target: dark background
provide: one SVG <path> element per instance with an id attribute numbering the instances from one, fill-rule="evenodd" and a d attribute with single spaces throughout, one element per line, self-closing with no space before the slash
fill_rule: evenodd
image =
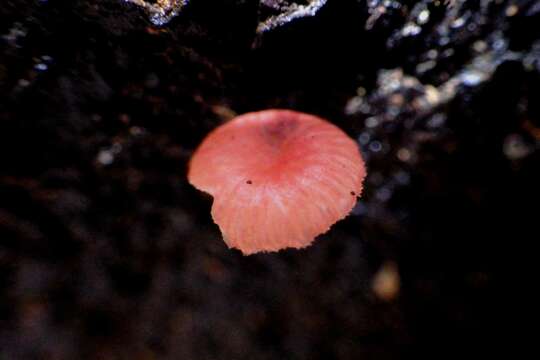
<path id="1" fill-rule="evenodd" d="M 389 5 L 372 26 L 365 26 L 378 1 L 331 0 L 313 17 L 300 19 L 263 34 L 256 34 L 257 24 L 267 15 L 255 0 L 193 0 L 166 27 L 154 27 L 142 9 L 120 0 L 3 0 L 0 5 L 0 341 L 0 359 L 382 359 L 464 357 L 474 352 L 484 358 L 510 345 L 508 320 L 515 317 L 510 300 L 520 296 L 509 273 L 531 240 L 537 239 L 540 126 L 538 16 L 540 5 L 537 1 L 402 1 L 400 8 Z M 228 250 L 209 214 L 211 200 L 186 182 L 186 164 L 195 147 L 209 131 L 236 114 L 275 107 L 296 109 L 325 117 L 359 140 L 369 168 L 364 193 L 352 215 L 318 238 L 310 248 L 244 257 L 237 250 Z M 430 84 L 436 87 L 467 69 L 476 56 L 472 46 L 484 40 L 490 49 L 504 44 L 506 56 L 499 57 L 486 81 L 459 87 L 450 100 L 420 113 L 413 100 Z M 386 301 L 373 290 L 373 279 L 383 264 L 397 264 L 400 293 Z M 419 36 L 397 37 L 415 5 L 422 3 L 431 13 Z M 383 69 L 399 69 L 419 83 L 386 91 L 378 77 Z M 445 36 L 436 28 L 451 16 L 465 18 L 466 28 L 455 27 Z M 438 51 L 434 68 L 426 72 L 417 70 L 430 48 Z M 345 111 L 358 92 L 370 108 Z M 460 6 L 457 15 L 451 15 L 452 6 Z"/>

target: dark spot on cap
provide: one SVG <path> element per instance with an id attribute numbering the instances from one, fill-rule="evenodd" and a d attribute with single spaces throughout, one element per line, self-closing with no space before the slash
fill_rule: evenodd
<path id="1" fill-rule="evenodd" d="M 349 193 L 353 196 L 354 196 L 357 194 L 353 191 L 352 191 Z"/>
<path id="2" fill-rule="evenodd" d="M 251 185 L 252 183 L 252 181 L 251 180 L 247 180 L 246 183 Z"/>

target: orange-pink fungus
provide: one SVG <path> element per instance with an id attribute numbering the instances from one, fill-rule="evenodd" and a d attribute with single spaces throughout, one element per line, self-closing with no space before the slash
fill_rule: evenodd
<path id="1" fill-rule="evenodd" d="M 366 173 L 363 160 L 355 142 L 336 126 L 318 117 L 289 110 L 267 110 L 242 115 L 217 128 L 206 137 L 191 159 L 188 175 L 189 182 L 197 188 L 213 196 L 212 217 L 219 227 L 228 246 L 249 254 L 264 251 L 277 251 L 288 247 L 301 248 L 308 246 L 316 236 L 329 230 L 330 226 L 349 214 L 362 190 L 362 183 Z"/>

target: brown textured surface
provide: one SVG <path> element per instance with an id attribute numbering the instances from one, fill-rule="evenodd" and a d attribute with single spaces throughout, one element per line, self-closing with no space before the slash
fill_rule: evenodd
<path id="1" fill-rule="evenodd" d="M 521 260 L 537 238 L 538 173 L 539 81 L 538 62 L 505 59 L 482 85 L 460 87 L 452 99 L 437 108 L 438 117 L 421 113 L 423 88 L 409 78 L 403 87 L 387 89 L 376 81 L 381 70 L 398 68 L 425 84 L 439 85 L 456 75 L 475 57 L 474 44 L 496 31 L 515 53 L 530 53 L 538 34 L 537 1 L 521 1 L 518 13 L 506 16 L 507 1 L 491 3 L 482 24 L 477 3 L 470 1 L 455 17 L 469 13 L 464 27 L 451 27 L 443 46 L 437 28 L 458 1 L 429 3 L 430 18 L 417 37 L 392 36 L 405 24 L 415 1 L 403 1 L 407 8 L 377 10 L 372 1 L 332 0 L 314 17 L 299 20 L 257 37 L 258 1 L 194 0 L 166 27 L 154 28 L 140 8 L 115 0 L 3 0 L 0 9 L 0 359 L 341 359 L 464 358 L 472 354 L 499 353 L 510 341 L 505 320 L 521 318 L 509 299 L 520 299 L 524 290 L 515 288 L 512 260 Z M 277 107 L 291 108 L 329 118 L 362 144 L 369 172 L 362 201 L 350 217 L 307 249 L 246 257 L 226 247 L 209 215 L 210 203 L 185 181 L 187 161 L 201 139 L 232 114 Z M 399 295 L 391 302 L 381 302 L 371 290 L 375 272 L 389 260 L 399 269 Z M 435 68 L 423 73 L 416 70 L 430 48 L 438 49 Z M 365 101 L 352 113 L 345 110 L 351 98 L 365 94 Z"/>

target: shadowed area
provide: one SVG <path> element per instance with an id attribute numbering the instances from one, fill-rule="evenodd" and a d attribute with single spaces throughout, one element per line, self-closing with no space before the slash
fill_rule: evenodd
<path id="1" fill-rule="evenodd" d="M 518 334 L 533 310 L 526 300 L 527 288 L 519 285 L 537 241 L 540 121 L 539 1 L 327 0 L 312 16 L 287 16 L 296 6 L 324 3 L 320 1 L 192 0 L 163 26 L 156 26 L 144 8 L 122 0 L 4 0 L 0 2 L 0 360 L 47 359 L 249 359 L 272 360 L 456 358 L 501 356 L 506 347 L 514 359 L 524 343 L 514 346 L 511 333 Z M 305 249 L 243 256 L 238 250 L 228 248 L 210 215 L 212 199 L 186 182 L 189 158 L 207 134 L 238 114 L 273 108 L 288 108 L 325 118 L 347 133 L 360 146 L 368 172 L 361 198 L 349 216 Z M 256 32 L 269 19 L 285 19 L 267 31 Z M 311 206 L 311 194 L 306 192 L 304 203 Z"/>

